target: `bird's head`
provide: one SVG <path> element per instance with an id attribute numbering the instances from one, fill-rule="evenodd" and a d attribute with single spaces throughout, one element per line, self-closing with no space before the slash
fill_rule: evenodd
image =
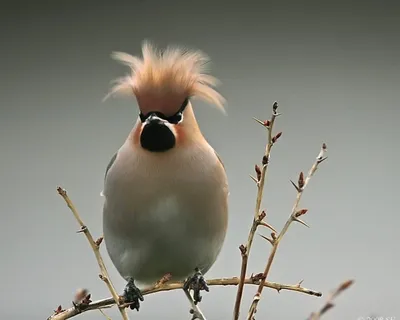
<path id="1" fill-rule="evenodd" d="M 142 58 L 119 52 L 113 53 L 113 58 L 130 67 L 131 73 L 125 77 L 117 79 L 116 83 L 107 96 L 118 93 L 126 94 L 135 96 L 139 107 L 138 125 L 133 129 L 134 143 L 140 144 L 142 148 L 152 152 L 164 152 L 172 149 L 177 145 L 186 143 L 201 135 L 192 108 L 190 99 L 196 97 L 200 98 L 215 105 L 224 111 L 224 98 L 213 88 L 219 81 L 214 77 L 205 73 L 205 66 L 209 59 L 204 53 L 196 50 L 190 50 L 178 47 L 169 47 L 161 52 L 156 50 L 149 42 L 145 41 L 142 47 Z"/>

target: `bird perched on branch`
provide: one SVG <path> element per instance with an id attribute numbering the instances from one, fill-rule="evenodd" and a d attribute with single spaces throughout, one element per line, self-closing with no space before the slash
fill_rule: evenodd
<path id="1" fill-rule="evenodd" d="M 190 100 L 197 97 L 217 106 L 223 112 L 225 99 L 214 89 L 218 80 L 205 72 L 204 67 L 209 60 L 203 52 L 175 47 L 169 47 L 162 52 L 157 50 L 148 42 L 143 42 L 141 58 L 120 52 L 113 53 L 113 58 L 130 67 L 130 74 L 118 79 L 108 95 L 120 94 L 131 95 L 136 98 L 139 110 L 137 121 L 124 143 L 112 158 L 106 169 L 103 193 L 104 198 L 103 221 L 104 239 L 109 256 L 118 271 L 128 282 L 124 294 L 132 309 L 138 309 L 143 298 L 137 285 L 152 285 L 169 272 L 172 280 L 186 280 L 184 290 L 193 289 L 195 303 L 201 300 L 199 293 L 202 288 L 209 291 L 203 277 L 215 262 L 224 242 L 228 220 L 228 186 L 227 177 L 221 159 L 201 134 Z"/>

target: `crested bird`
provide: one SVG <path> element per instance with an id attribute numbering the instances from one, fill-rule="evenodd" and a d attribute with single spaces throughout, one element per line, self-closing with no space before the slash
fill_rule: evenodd
<path id="1" fill-rule="evenodd" d="M 139 111 L 136 122 L 125 141 L 111 159 L 106 169 L 102 194 L 104 198 L 103 213 L 103 232 L 106 249 L 118 273 L 128 282 L 123 294 L 131 309 L 139 311 L 140 301 L 144 300 L 138 287 L 153 284 L 168 273 L 171 277 L 170 281 L 185 281 L 184 290 L 193 290 L 195 304 L 201 300 L 200 290 L 209 291 L 203 276 L 214 264 L 221 250 L 226 236 L 228 220 L 228 184 L 226 172 L 220 157 L 203 136 L 193 110 L 192 100 L 198 98 L 215 106 L 224 113 L 225 98 L 215 89 L 219 81 L 205 71 L 210 58 L 200 50 L 191 50 L 177 46 L 169 46 L 164 50 L 157 50 L 148 40 L 142 43 L 142 58 L 121 52 L 114 52 L 111 57 L 130 68 L 130 73 L 116 80 L 106 97 L 119 94 L 135 97 Z"/>

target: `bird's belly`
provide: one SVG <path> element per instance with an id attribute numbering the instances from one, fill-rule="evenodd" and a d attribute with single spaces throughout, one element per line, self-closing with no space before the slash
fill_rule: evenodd
<path id="1" fill-rule="evenodd" d="M 176 194 L 172 191 L 161 195 L 156 193 L 147 202 L 142 199 L 123 198 L 116 196 L 107 196 L 104 208 L 104 236 L 108 252 L 114 264 L 122 276 L 126 279 L 132 277 L 143 284 L 151 284 L 158 280 L 167 273 L 171 273 L 173 280 L 182 280 L 192 273 L 198 266 L 205 274 L 214 262 L 221 248 L 225 235 L 224 220 L 214 218 L 224 216 L 223 208 L 217 204 L 222 200 L 223 193 L 214 192 L 214 195 L 206 193 L 202 194 L 196 194 L 196 200 L 190 198 L 191 194 Z M 125 209 L 129 207 L 129 213 Z"/>

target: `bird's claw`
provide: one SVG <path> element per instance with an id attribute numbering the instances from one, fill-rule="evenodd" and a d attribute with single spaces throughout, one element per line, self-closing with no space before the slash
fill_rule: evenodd
<path id="1" fill-rule="evenodd" d="M 140 305 L 140 301 L 144 302 L 144 298 L 140 290 L 136 286 L 132 277 L 128 282 L 124 290 L 123 296 L 126 303 L 128 303 L 131 310 L 137 309 L 135 310 L 139 311 Z"/>
<path id="2" fill-rule="evenodd" d="M 206 290 L 204 291 L 209 292 L 209 288 L 199 268 L 196 268 L 195 271 L 194 275 L 190 276 L 185 282 L 183 288 L 185 291 L 193 290 L 193 299 L 195 304 L 197 305 L 197 303 L 201 302 L 202 298 L 202 297 L 200 293 L 201 290 Z"/>

